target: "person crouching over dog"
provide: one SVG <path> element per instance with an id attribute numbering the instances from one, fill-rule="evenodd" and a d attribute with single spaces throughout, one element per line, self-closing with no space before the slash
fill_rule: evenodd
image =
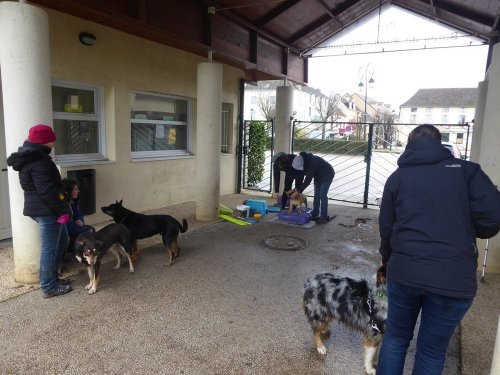
<path id="1" fill-rule="evenodd" d="M 287 154 L 283 152 L 279 152 L 272 157 L 273 167 L 274 187 L 274 191 L 277 197 L 279 192 L 280 178 L 280 173 L 281 171 L 285 172 L 284 191 L 283 189 L 281 200 L 281 207 L 284 211 L 287 201 L 289 197 L 287 193 L 292 189 L 292 185 L 295 181 L 295 188 L 299 187 L 302 183 L 304 178 L 303 172 L 293 168 L 292 165 L 293 161 L 296 156 L 295 154 Z"/>
<path id="2" fill-rule="evenodd" d="M 296 170 L 303 171 L 305 178 L 303 182 L 290 197 L 290 199 L 294 199 L 307 188 L 314 178 L 314 195 L 313 208 L 311 220 L 316 221 L 317 224 L 322 224 L 326 223 L 331 219 L 328 215 L 328 192 L 334 177 L 335 173 L 331 164 L 322 158 L 311 153 L 302 152 L 295 157 L 292 163 L 292 167 Z"/>

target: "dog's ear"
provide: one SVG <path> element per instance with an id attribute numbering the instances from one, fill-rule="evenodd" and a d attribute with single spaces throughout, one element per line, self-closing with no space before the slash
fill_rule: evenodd
<path id="1" fill-rule="evenodd" d="M 122 206 L 123 199 L 118 202 L 117 200 L 117 204 L 120 206 Z"/>
<path id="2" fill-rule="evenodd" d="M 386 264 L 382 264 L 378 269 L 376 275 L 376 286 L 385 285 L 386 283 Z"/>

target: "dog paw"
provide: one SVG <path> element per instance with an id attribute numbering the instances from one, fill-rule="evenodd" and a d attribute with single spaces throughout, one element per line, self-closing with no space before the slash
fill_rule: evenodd
<path id="1" fill-rule="evenodd" d="M 96 289 L 95 288 L 91 288 L 88 292 L 89 295 L 95 294 L 96 293 Z"/>
<path id="2" fill-rule="evenodd" d="M 90 284 L 89 284 L 85 286 L 85 290 L 87 290 L 91 289 L 92 285 Z"/>
<path id="3" fill-rule="evenodd" d="M 112 266 L 112 270 L 116 271 L 117 270 L 121 267 L 117 266 L 114 266 L 113 268 Z"/>
<path id="4" fill-rule="evenodd" d="M 370 368 L 366 368 L 365 370 L 368 375 L 376 375 L 376 369 L 372 367 Z"/>
<path id="5" fill-rule="evenodd" d="M 322 355 L 326 355 L 326 348 L 323 346 L 317 348 L 318 353 Z"/>

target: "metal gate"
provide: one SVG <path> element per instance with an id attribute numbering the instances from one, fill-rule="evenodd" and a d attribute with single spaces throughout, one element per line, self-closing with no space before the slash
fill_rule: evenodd
<path id="1" fill-rule="evenodd" d="M 397 160 L 405 148 L 409 133 L 419 124 L 358 123 L 336 122 L 315 122 L 293 121 L 292 153 L 298 153 L 302 151 L 310 152 L 321 157 L 332 164 L 336 173 L 328 194 L 330 200 L 358 204 L 364 207 L 378 205 L 386 181 L 390 174 L 397 169 Z M 242 147 L 240 147 L 240 188 L 270 193 L 272 186 L 272 171 L 271 158 L 274 153 L 274 128 L 272 122 L 261 122 L 266 136 L 266 150 L 252 150 L 251 143 L 253 121 L 244 121 L 242 132 Z M 434 124 L 442 133 L 443 141 L 452 141 L 459 149 L 463 158 L 468 158 L 472 136 L 470 124 Z M 254 166 L 248 161 L 253 158 L 261 163 L 262 173 L 252 175 Z M 308 196 L 314 196 L 314 187 L 312 183 L 304 192 Z M 251 154 L 256 151 L 260 153 L 260 159 Z"/>

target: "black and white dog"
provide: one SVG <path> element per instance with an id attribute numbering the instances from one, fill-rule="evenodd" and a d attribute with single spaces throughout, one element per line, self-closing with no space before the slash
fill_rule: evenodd
<path id="1" fill-rule="evenodd" d="M 94 294 L 97 290 L 97 285 L 99 280 L 101 263 L 104 256 L 109 248 L 116 255 L 117 262 L 113 269 L 116 270 L 120 268 L 122 258 L 119 250 L 113 245 L 117 245 L 123 254 L 128 258 L 129 264 L 129 269 L 130 273 L 136 272 L 131 258 L 132 246 L 129 230 L 122 224 L 118 223 L 114 223 L 108 225 L 96 232 L 85 232 L 80 234 L 75 241 L 75 255 L 78 261 L 85 264 L 90 279 L 89 283 L 85 288 L 89 294 Z"/>
<path id="2" fill-rule="evenodd" d="M 375 369 L 379 347 L 385 330 L 385 321 L 387 317 L 387 303 L 386 288 L 385 265 L 377 270 L 375 286 L 371 286 L 366 280 L 356 280 L 346 277 L 339 277 L 331 273 L 323 273 L 308 278 L 305 283 L 303 297 L 305 313 L 315 335 L 317 351 L 323 355 L 327 354 L 322 338 L 329 335 L 329 324 L 335 320 L 363 333 L 364 362 L 366 372 L 371 375 L 376 373 Z"/>

